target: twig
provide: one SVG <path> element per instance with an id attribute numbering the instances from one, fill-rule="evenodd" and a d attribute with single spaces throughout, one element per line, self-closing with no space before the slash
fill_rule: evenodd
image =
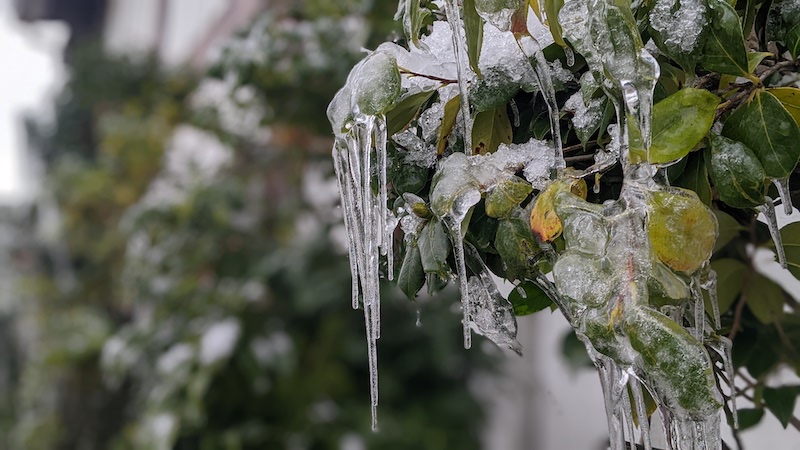
<path id="1" fill-rule="evenodd" d="M 416 76 L 440 82 L 444 84 L 454 84 L 459 82 L 456 80 L 448 79 L 432 75 L 429 75 L 416 72 L 403 68 L 399 68 L 399 73 L 412 76 Z"/>
<path id="2" fill-rule="evenodd" d="M 800 61 L 794 60 L 787 61 L 783 61 L 775 64 L 762 73 L 759 78 L 762 82 L 777 71 L 794 66 L 798 66 L 800 63 Z"/>
<path id="3" fill-rule="evenodd" d="M 565 162 L 569 163 L 570 162 L 575 162 L 582 161 L 593 160 L 595 155 L 593 154 L 587 154 L 585 155 L 579 155 L 575 156 L 567 157 L 564 158 Z"/>

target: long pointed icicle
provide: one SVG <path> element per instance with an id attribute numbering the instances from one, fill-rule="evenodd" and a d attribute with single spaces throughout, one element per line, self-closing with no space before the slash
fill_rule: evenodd
<path id="1" fill-rule="evenodd" d="M 557 106 L 555 91 L 545 57 L 537 40 L 528 34 L 516 35 L 518 46 L 531 64 L 541 93 L 549 113 L 550 125 L 553 142 L 556 169 L 562 169 L 566 167 L 566 163 L 563 156 L 562 143 L 560 130 L 558 104 Z"/>
<path id="2" fill-rule="evenodd" d="M 791 215 L 793 211 L 793 207 L 790 190 L 789 181 L 789 177 L 773 180 L 773 183 L 776 187 L 778 189 L 779 197 L 780 198 L 786 215 Z"/>
<path id="3" fill-rule="evenodd" d="M 464 348 L 467 349 L 471 348 L 472 340 L 470 325 L 471 321 L 469 287 L 467 276 L 463 242 L 461 235 L 461 224 L 460 220 L 454 220 L 450 218 L 446 218 L 447 229 L 452 243 L 456 262 L 461 298 L 461 302 L 463 317 L 463 330 Z"/>
<path id="4" fill-rule="evenodd" d="M 775 246 L 779 264 L 785 269 L 787 265 L 786 259 L 779 227 L 778 226 L 776 213 L 772 199 L 766 197 L 766 203 L 755 208 L 764 215 L 767 221 L 771 236 Z"/>
<path id="5" fill-rule="evenodd" d="M 720 340 L 720 344 L 722 351 L 722 355 L 723 364 L 729 384 L 731 405 L 730 405 L 733 421 L 733 428 L 738 430 L 739 426 L 738 413 L 736 403 L 736 399 L 735 372 L 732 360 L 732 341 L 721 335 Z"/>
<path id="6" fill-rule="evenodd" d="M 388 200 L 387 185 L 387 135 L 386 120 L 384 116 L 376 117 L 375 144 L 379 169 L 379 203 L 378 207 L 380 214 L 381 254 L 386 255 L 387 259 L 387 278 L 392 281 L 394 277 L 393 235 L 394 224 L 390 222 L 390 212 L 387 207 Z"/>
<path id="7" fill-rule="evenodd" d="M 465 36 L 462 36 L 463 29 L 460 10 L 458 4 L 458 0 L 446 0 L 446 12 L 447 20 L 451 28 L 457 72 L 459 92 L 461 98 L 460 107 L 463 120 L 464 148 L 465 155 L 472 155 L 473 150 L 472 141 L 472 135 L 473 121 L 469 102 L 468 87 L 469 62 L 465 60 L 466 50 Z"/>
<path id="8" fill-rule="evenodd" d="M 337 178 L 339 184 L 341 205 L 343 209 L 343 218 L 346 233 L 349 242 L 348 247 L 348 256 L 351 273 L 351 283 L 352 305 L 353 309 L 358 309 L 359 303 L 359 277 L 356 245 L 359 241 L 354 234 L 357 227 L 353 223 L 352 213 L 354 209 L 352 205 L 352 184 L 350 178 L 350 174 L 346 166 L 347 150 L 338 148 L 340 144 L 337 140 L 332 152 L 334 163 L 334 167 Z"/>

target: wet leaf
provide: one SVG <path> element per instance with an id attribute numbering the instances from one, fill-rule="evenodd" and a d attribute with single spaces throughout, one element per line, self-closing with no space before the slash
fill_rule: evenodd
<path id="1" fill-rule="evenodd" d="M 495 247 L 506 267 L 506 279 L 510 280 L 521 279 L 531 271 L 538 255 L 541 251 L 529 228 L 523 219 L 517 218 L 511 218 L 499 221 L 495 241 Z"/>
<path id="2" fill-rule="evenodd" d="M 739 17 L 735 9 L 723 0 L 707 0 L 710 8 L 710 22 L 707 35 L 703 49 L 701 53 L 700 63 L 706 70 L 740 76 L 748 76 L 750 73 L 748 57 Z"/>
<path id="3" fill-rule="evenodd" d="M 570 369 L 575 372 L 584 369 L 589 369 L 594 367 L 592 362 L 587 353 L 585 345 L 580 340 L 573 330 L 568 330 L 564 335 L 561 346 L 561 353 Z"/>
<path id="4" fill-rule="evenodd" d="M 387 127 L 387 135 L 391 136 L 406 128 L 411 121 L 416 117 L 420 109 L 431 97 L 436 91 L 422 92 L 411 95 L 400 100 L 394 108 L 386 113 Z"/>
<path id="5" fill-rule="evenodd" d="M 419 36 L 424 20 L 430 13 L 427 9 L 420 8 L 420 0 L 405 0 L 405 9 L 402 20 L 404 32 L 408 41 L 412 42 L 415 46 L 419 47 Z"/>
<path id="6" fill-rule="evenodd" d="M 551 306 L 552 302 L 542 289 L 532 282 L 524 282 L 519 284 L 516 288 L 512 289 L 508 297 L 509 302 L 512 304 L 515 316 L 523 316 L 535 313 Z M 524 292 L 524 297 L 522 294 L 520 291 Z M 583 349 L 584 353 L 585 356 L 585 349 Z"/>
<path id="7" fill-rule="evenodd" d="M 423 269 L 419 250 L 416 244 L 408 245 L 397 279 L 397 285 L 406 295 L 410 300 L 414 300 L 417 294 L 424 284 L 425 280 L 425 273 Z"/>
<path id="8" fill-rule="evenodd" d="M 764 389 L 763 396 L 766 406 L 776 417 L 785 429 L 793 415 L 794 407 L 798 393 L 800 393 L 800 386 L 784 386 L 777 388 L 772 388 L 768 387 Z"/>
<path id="9" fill-rule="evenodd" d="M 679 272 L 694 273 L 711 255 L 717 235 L 717 223 L 716 218 L 709 208 L 704 205 L 693 191 L 677 188 L 671 188 L 653 192 L 648 199 L 647 231 L 655 253 L 661 261 L 674 270 Z"/>
<path id="10" fill-rule="evenodd" d="M 706 150 L 706 161 L 708 162 L 709 172 L 721 200 L 731 206 L 738 208 L 751 208 L 763 204 L 767 186 L 766 181 L 766 175 L 762 166 L 755 154 L 742 143 L 717 135 L 711 135 L 711 147 Z"/>
<path id="11" fill-rule="evenodd" d="M 455 125 L 457 116 L 459 112 L 461 103 L 460 100 L 460 96 L 456 95 L 448 101 L 445 104 L 441 127 L 440 128 L 437 145 L 437 154 L 442 156 L 448 142 L 448 137 L 452 131 Z"/>
<path id="12" fill-rule="evenodd" d="M 505 104 L 495 109 L 478 113 L 474 121 L 472 134 L 473 154 L 483 154 L 495 152 L 501 143 L 511 144 L 513 131 L 511 125 L 506 109 Z"/>
<path id="13" fill-rule="evenodd" d="M 783 315 L 783 308 L 784 302 L 783 291 L 781 287 L 769 279 L 758 273 L 753 273 L 747 284 L 744 286 L 743 291 L 749 309 L 760 322 L 767 324 L 771 323 L 775 320 L 779 320 Z"/>
<path id="14" fill-rule="evenodd" d="M 758 66 L 766 57 L 773 56 L 773 54 L 769 52 L 747 52 L 748 64 L 748 69 L 750 73 L 754 73 L 755 70 Z"/>
<path id="15" fill-rule="evenodd" d="M 701 89 L 685 88 L 656 104 L 653 109 L 652 132 L 652 144 L 650 148 L 650 163 L 667 163 L 686 156 L 705 136 L 711 128 L 714 120 L 719 98 L 708 91 Z M 631 155 L 644 161 L 646 155 L 640 134 L 633 121 L 631 122 Z"/>
<path id="16" fill-rule="evenodd" d="M 781 229 L 781 233 L 788 269 L 793 276 L 799 280 L 800 280 L 800 222 L 794 222 L 785 226 Z M 774 242 L 770 245 L 774 248 Z"/>
<path id="17" fill-rule="evenodd" d="M 566 48 L 566 44 L 563 39 L 562 34 L 562 29 L 558 20 L 558 15 L 564 4 L 564 0 L 544 0 L 544 8 L 547 19 L 547 24 L 555 43 Z"/>
<path id="18" fill-rule="evenodd" d="M 507 218 L 521 202 L 526 199 L 533 189 L 530 183 L 518 177 L 514 176 L 498 183 L 488 194 L 486 198 L 486 213 L 489 217 L 498 218 Z"/>
<path id="19" fill-rule="evenodd" d="M 695 152 L 687 156 L 688 161 L 685 168 L 679 177 L 675 180 L 674 185 L 692 190 L 696 193 L 702 202 L 708 206 L 711 202 L 712 195 L 709 180 L 709 175 L 701 153 Z"/>
<path id="20" fill-rule="evenodd" d="M 425 273 L 434 273 L 438 275 L 442 278 L 446 278 L 449 274 L 450 270 L 447 261 L 451 248 L 450 240 L 440 221 L 432 220 L 425 225 L 420 233 L 417 244 L 421 261 L 422 268 Z"/>
<path id="21" fill-rule="evenodd" d="M 800 129 L 791 114 L 785 109 L 777 98 L 769 92 L 759 91 L 755 95 L 752 101 L 744 105 L 734 112 L 725 123 L 722 134 L 727 137 L 736 141 L 740 141 L 753 151 L 761 163 L 767 176 L 773 178 L 782 178 L 790 174 L 800 158 Z"/>
<path id="22" fill-rule="evenodd" d="M 784 107 L 792 116 L 795 120 L 796 123 L 800 124 L 800 89 L 791 87 L 781 87 L 769 89 L 767 90 L 778 99 Z"/>
<path id="23" fill-rule="evenodd" d="M 531 213 L 530 220 L 530 228 L 541 242 L 551 242 L 556 238 L 561 235 L 563 227 L 561 222 L 555 211 L 555 198 L 561 192 L 571 192 L 586 200 L 587 192 L 587 187 L 584 179 L 561 179 L 553 182 L 538 195 Z"/>
<path id="24" fill-rule="evenodd" d="M 467 51 L 470 67 L 480 78 L 482 75 L 478 64 L 481 52 L 483 39 L 483 27 L 484 21 L 478 14 L 475 7 L 475 0 L 462 0 L 462 12 L 467 44 Z"/>

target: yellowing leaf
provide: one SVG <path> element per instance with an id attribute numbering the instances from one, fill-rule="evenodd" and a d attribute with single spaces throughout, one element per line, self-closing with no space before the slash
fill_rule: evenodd
<path id="1" fill-rule="evenodd" d="M 472 132 L 473 154 L 483 154 L 495 152 L 501 143 L 511 144 L 512 140 L 512 127 L 504 105 L 492 110 L 482 112 L 477 115 L 474 122 Z"/>
<path id="2" fill-rule="evenodd" d="M 564 179 L 553 181 L 549 186 L 542 191 L 536 199 L 536 202 L 531 213 L 530 222 L 531 229 L 540 242 L 551 242 L 556 238 L 561 235 L 563 228 L 561 221 L 555 211 L 555 199 L 558 194 L 562 192 L 570 192 L 584 199 L 587 197 L 587 185 L 583 179 Z"/>
<path id="3" fill-rule="evenodd" d="M 448 142 L 447 138 L 453 130 L 460 107 L 460 96 L 456 95 L 445 104 L 442 122 L 437 143 L 437 154 L 442 155 Z"/>
<path id="4" fill-rule="evenodd" d="M 768 89 L 768 92 L 775 96 L 791 115 L 798 124 L 800 124 L 800 89 L 789 87 L 780 87 L 776 88 Z"/>

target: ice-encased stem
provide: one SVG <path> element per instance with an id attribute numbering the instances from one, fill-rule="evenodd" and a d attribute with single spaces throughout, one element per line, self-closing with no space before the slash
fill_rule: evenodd
<path id="1" fill-rule="evenodd" d="M 716 272 L 712 269 L 706 267 L 701 279 L 701 287 L 708 292 L 714 321 L 715 331 L 721 328 L 720 312 L 719 308 L 717 290 L 717 277 Z"/>
<path id="2" fill-rule="evenodd" d="M 779 264 L 785 269 L 787 265 L 784 248 L 783 249 L 782 239 L 779 226 L 778 226 L 776 213 L 772 199 L 766 196 L 766 203 L 757 207 L 756 209 L 765 216 L 773 242 L 775 246 Z"/>
<path id="3" fill-rule="evenodd" d="M 532 36 L 528 34 L 514 34 L 518 45 L 533 69 L 539 88 L 548 110 L 551 131 L 553 142 L 555 162 L 555 169 L 561 170 L 567 166 L 563 156 L 562 144 L 559 121 L 560 119 L 556 97 L 547 61 L 537 40 Z"/>
<path id="4" fill-rule="evenodd" d="M 694 302 L 694 337 L 699 340 L 702 341 L 705 331 L 705 309 L 704 300 L 700 286 L 699 278 L 697 276 L 693 276 L 691 282 L 691 290 Z"/>
<path id="5" fill-rule="evenodd" d="M 785 215 L 791 215 L 793 211 L 793 207 L 790 190 L 789 181 L 789 176 L 782 178 L 773 180 L 773 183 L 776 187 L 778 191 L 784 210 Z"/>
<path id="6" fill-rule="evenodd" d="M 467 276 L 462 234 L 461 233 L 461 221 L 459 218 L 445 217 L 444 222 L 448 231 L 453 247 L 455 258 L 461 298 L 461 304 L 463 316 L 463 330 L 464 348 L 467 349 L 471 348 L 472 339 L 470 324 L 471 323 L 469 286 Z"/>
<path id="7" fill-rule="evenodd" d="M 739 426 L 738 414 L 736 400 L 735 372 L 732 360 L 732 341 L 723 336 L 720 336 L 720 344 L 722 351 L 722 355 L 723 364 L 729 384 L 731 405 L 730 405 L 733 421 L 733 428 L 738 430 Z"/>
<path id="8" fill-rule="evenodd" d="M 463 120 L 464 148 L 465 154 L 469 156 L 473 154 L 472 135 L 473 121 L 469 102 L 468 75 L 470 72 L 469 61 L 465 60 L 466 50 L 466 37 L 457 0 L 446 0 L 446 14 L 447 20 L 451 28 L 457 73 L 459 92 L 461 98 L 460 107 Z"/>
<path id="9" fill-rule="evenodd" d="M 639 428 L 644 450 L 652 450 L 649 422 L 643 393 L 640 382 L 632 376 L 629 381 L 629 386 L 631 390 L 639 423 Z"/>

